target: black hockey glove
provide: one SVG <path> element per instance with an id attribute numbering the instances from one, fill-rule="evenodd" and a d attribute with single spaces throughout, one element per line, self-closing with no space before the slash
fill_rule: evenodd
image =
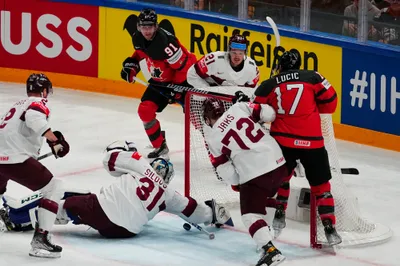
<path id="1" fill-rule="evenodd" d="M 134 79 L 140 70 L 140 66 L 138 62 L 134 59 L 130 57 L 127 57 L 123 63 L 123 67 L 121 71 L 121 78 L 126 81 L 130 83 L 134 83 L 135 81 Z"/>
<path id="2" fill-rule="evenodd" d="M 249 102 L 250 100 L 250 98 L 245 94 L 241 91 L 237 91 L 235 92 L 235 96 L 232 100 L 233 104 L 235 104 L 237 102 Z"/>
<path id="3" fill-rule="evenodd" d="M 56 136 L 58 140 L 53 142 L 47 140 L 47 142 L 51 149 L 53 154 L 56 158 L 63 157 L 69 153 L 70 147 L 66 140 L 65 141 L 64 137 L 61 132 L 57 131 L 53 131 L 54 135 Z"/>

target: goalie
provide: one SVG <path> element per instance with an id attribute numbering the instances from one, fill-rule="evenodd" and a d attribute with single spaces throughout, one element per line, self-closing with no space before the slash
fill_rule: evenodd
<path id="1" fill-rule="evenodd" d="M 107 238 L 125 238 L 132 237 L 140 233 L 145 225 L 161 211 L 165 211 L 179 216 L 189 222 L 195 223 L 214 224 L 218 226 L 224 224 L 233 225 L 229 212 L 222 206 L 216 203 L 214 199 L 203 202 L 198 202 L 190 197 L 185 197 L 167 186 L 174 176 L 173 164 L 161 158 L 156 158 L 150 163 L 137 152 L 133 142 L 118 141 L 109 145 L 106 149 L 106 154 L 103 160 L 104 167 L 109 174 L 117 178 L 115 182 L 108 187 L 102 188 L 99 194 L 81 192 L 66 192 L 61 202 L 57 216 L 56 223 L 65 224 L 71 221 L 75 224 L 86 224 L 97 230 L 103 236 Z M 34 212 L 42 195 L 37 193 L 27 199 L 18 201 L 5 199 L 5 207 L 0 212 L 0 230 L 3 223 L 3 230 L 30 230 Z"/>

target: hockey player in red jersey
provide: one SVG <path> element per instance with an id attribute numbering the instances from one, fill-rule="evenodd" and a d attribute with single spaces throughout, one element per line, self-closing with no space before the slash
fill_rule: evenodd
<path id="1" fill-rule="evenodd" d="M 334 212 L 334 199 L 332 195 L 330 182 L 331 176 L 328 154 L 324 145 L 324 139 L 322 134 L 320 114 L 331 114 L 335 112 L 337 104 L 337 95 L 330 83 L 322 75 L 315 71 L 299 70 L 301 63 L 299 55 L 293 52 L 285 52 L 281 57 L 278 64 L 278 74 L 265 81 L 256 89 L 254 102 L 269 104 L 274 108 L 277 114 L 275 121 L 271 123 L 270 133 L 279 143 L 285 157 L 290 175 L 279 189 L 277 197 L 277 208 L 273 224 L 275 230 L 281 230 L 286 226 L 285 219 L 285 212 L 290 189 L 289 181 L 297 164 L 295 160 L 299 160 L 304 167 L 307 178 L 311 187 L 311 193 L 316 196 L 316 202 L 321 220 L 324 226 L 328 242 L 332 245 L 341 243 L 341 238 L 337 233 L 335 227 L 336 218 Z"/>
<path id="2" fill-rule="evenodd" d="M 152 145 L 155 149 L 146 157 L 151 158 L 156 158 L 162 156 L 166 157 L 169 151 L 165 138 L 161 133 L 161 128 L 160 123 L 156 118 L 156 113 L 161 112 L 169 103 L 179 102 L 183 105 L 184 96 L 179 94 L 170 95 L 160 94 L 156 85 L 164 85 L 173 84 L 185 86 L 190 86 L 186 81 L 187 70 L 196 62 L 196 57 L 185 48 L 174 35 L 159 27 L 157 21 L 157 15 L 154 10 L 147 8 L 142 10 L 138 18 L 137 30 L 132 36 L 132 40 L 135 50 L 134 54 L 123 62 L 123 67 L 121 73 L 121 77 L 128 82 L 133 83 L 135 77 L 141 69 L 139 63 L 142 59 L 146 60 L 147 67 L 151 75 L 150 84 L 142 96 L 138 109 L 138 114 L 144 125 L 145 130 Z"/>
<path id="3" fill-rule="evenodd" d="M 49 232 L 56 218 L 58 206 L 58 202 L 61 198 L 60 191 L 61 181 L 54 178 L 51 172 L 37 160 L 44 138 L 46 140 L 56 158 L 63 157 L 69 152 L 69 145 L 59 131 L 52 131 L 48 122 L 51 116 L 51 112 L 47 104 L 48 100 L 47 97 L 52 91 L 52 84 L 45 74 L 31 74 L 27 80 L 26 89 L 28 97 L 15 103 L 0 120 L 0 200 L 6 191 L 7 184 L 10 179 L 34 191 L 40 190 L 43 196 L 39 203 L 37 215 L 37 221 L 33 238 L 31 242 L 31 249 L 28 255 L 39 257 L 49 257 L 53 258 L 61 256 L 62 247 L 52 243 Z"/>

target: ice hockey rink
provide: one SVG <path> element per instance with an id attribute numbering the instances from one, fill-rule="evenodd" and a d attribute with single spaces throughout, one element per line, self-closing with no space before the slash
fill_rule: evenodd
<path id="1" fill-rule="evenodd" d="M 63 247 L 62 258 L 54 260 L 28 257 L 32 232 L 7 232 L 0 235 L 0 266 L 51 265 L 68 266 L 99 265 L 122 265 L 145 266 L 159 265 L 224 266 L 245 266 L 254 265 L 260 256 L 255 252 L 255 244 L 242 225 L 238 211 L 232 209 L 232 214 L 235 225 L 234 229 L 209 229 L 216 234 L 215 240 L 209 240 L 207 236 L 196 230 L 186 231 L 182 228 L 183 222 L 179 217 L 161 213 L 135 238 L 120 240 L 109 240 L 101 238 L 94 230 L 82 225 L 55 225 L 53 241 Z M 343 141 L 337 141 L 342 167 L 357 167 L 361 175 L 344 176 L 345 183 L 357 197 L 363 215 L 375 222 L 385 224 L 393 230 L 393 237 L 387 242 L 376 246 L 338 249 L 334 252 L 326 252 L 309 248 L 309 226 L 292 225 L 290 221 L 279 239 L 275 241 L 276 245 L 288 259 L 280 265 L 322 265 L 326 266 L 363 265 L 400 265 L 400 206 L 400 153 L 379 149 Z M 102 167 L 101 162 L 104 148 L 110 143 L 118 139 L 134 141 L 144 154 L 150 151 L 145 147 L 150 144 L 137 114 L 138 99 L 127 98 L 56 88 L 50 99 L 52 129 L 61 131 L 71 146 L 71 152 L 65 157 L 57 160 L 51 156 L 42 161 L 52 172 L 54 176 L 63 180 L 66 187 L 86 188 L 97 194 L 101 187 L 110 184 L 113 180 Z M 176 174 L 170 186 L 183 193 L 184 143 L 183 120 L 182 107 L 170 106 L 158 117 L 167 136 L 171 160 L 175 167 Z M 15 102 L 26 96 L 24 84 L 0 83 L 0 117 Z M 29 194 L 29 190 L 9 181 L 8 194 L 14 197 L 22 197 Z M 51 150 L 44 144 L 42 154 Z"/>

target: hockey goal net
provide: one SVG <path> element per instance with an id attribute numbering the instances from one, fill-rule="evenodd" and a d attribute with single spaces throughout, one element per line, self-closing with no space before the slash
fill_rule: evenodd
<path id="1" fill-rule="evenodd" d="M 231 187 L 224 182 L 218 180 L 218 174 L 210 162 L 209 155 L 203 135 L 203 131 L 204 121 L 202 117 L 202 102 L 208 97 L 217 97 L 223 101 L 227 110 L 232 104 L 230 97 L 212 96 L 208 96 L 196 93 L 189 93 L 186 95 L 185 116 L 185 195 L 190 196 L 202 201 L 213 198 L 229 207 L 239 207 L 239 193 L 232 191 Z M 339 157 L 336 145 L 331 115 L 321 115 L 322 127 L 326 148 L 328 152 L 331 167 L 332 177 L 331 183 L 332 191 L 335 201 L 335 212 L 337 219 L 336 227 L 343 240 L 341 246 L 367 245 L 385 241 L 391 237 L 392 231 L 386 226 L 372 222 L 362 217 L 357 203 L 357 199 L 345 185 L 341 172 L 339 162 Z M 310 243 L 312 247 L 318 248 L 327 244 L 322 224 L 316 212 L 315 198 L 311 196 L 310 209 Z M 229 87 L 211 87 L 204 90 L 233 95 L 236 90 L 242 90 L 245 88 Z M 244 92 L 250 96 L 252 92 L 250 89 Z"/>

